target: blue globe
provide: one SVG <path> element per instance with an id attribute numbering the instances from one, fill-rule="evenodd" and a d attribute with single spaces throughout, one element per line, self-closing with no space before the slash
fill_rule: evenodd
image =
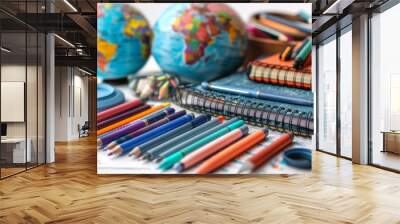
<path id="1" fill-rule="evenodd" d="M 150 54 L 151 46 L 152 32 L 148 22 L 144 16 L 129 3 L 99 3 L 97 13 L 97 47 L 98 51 L 97 56 L 97 76 L 104 79 L 119 79 L 135 73 L 145 64 Z"/>
<path id="2" fill-rule="evenodd" d="M 152 53 L 156 61 L 164 71 L 178 76 L 182 80 L 196 83 L 211 80 L 221 76 L 229 74 L 235 71 L 242 64 L 247 46 L 247 37 L 244 24 L 234 10 L 225 4 L 221 3 L 178 3 L 168 8 L 157 21 L 153 29 L 154 33 L 154 38 L 152 46 Z"/>

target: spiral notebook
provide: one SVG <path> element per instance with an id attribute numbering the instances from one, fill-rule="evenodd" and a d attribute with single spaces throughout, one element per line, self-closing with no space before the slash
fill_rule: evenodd
<path id="1" fill-rule="evenodd" d="M 279 59 L 279 54 L 275 54 L 249 63 L 248 67 L 248 71 L 249 79 L 259 82 L 261 82 L 278 85 L 306 89 L 311 89 L 312 85 L 311 65 L 299 70 L 292 68 L 293 60 L 283 61 Z"/>
<path id="2" fill-rule="evenodd" d="M 219 92 L 212 90 L 205 89 L 200 85 L 179 88 L 174 96 L 174 101 L 183 107 L 203 113 L 208 113 L 216 115 L 223 115 L 229 117 L 239 117 L 254 125 L 261 126 L 265 126 L 278 131 L 291 131 L 297 135 L 310 136 L 313 134 L 313 107 L 308 106 L 304 106 L 265 100 Z M 241 75 L 236 74 L 211 83 L 232 83 L 232 85 L 239 85 L 243 87 L 253 86 L 254 89 L 260 88 L 259 84 L 265 88 L 267 85 L 256 83 L 248 80 L 245 73 Z M 281 94 L 285 94 L 292 96 L 296 95 L 297 97 L 308 98 L 312 97 L 312 92 L 300 89 L 280 87 L 282 88 Z"/>

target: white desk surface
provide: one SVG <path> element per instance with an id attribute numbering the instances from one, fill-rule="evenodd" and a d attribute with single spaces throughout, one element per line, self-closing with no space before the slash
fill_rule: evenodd
<path id="1" fill-rule="evenodd" d="M 137 159 L 133 159 L 130 157 L 125 156 L 121 157 L 117 157 L 107 156 L 106 152 L 98 150 L 97 157 L 97 170 L 98 174 L 189 174 L 193 173 L 193 168 L 182 173 L 178 173 L 172 169 L 164 172 L 157 169 L 158 164 L 151 162 L 147 162 Z M 287 166 L 282 159 L 282 154 L 279 154 L 265 164 L 252 174 L 286 174 L 293 175 L 291 174 L 309 173 L 311 170 L 302 170 Z M 275 131 L 270 131 L 269 136 L 266 141 L 245 153 L 232 161 L 214 173 L 215 174 L 237 174 L 242 162 L 261 149 L 263 145 L 268 144 L 274 139 L 282 133 Z M 311 138 L 296 137 L 294 139 L 294 144 L 288 148 L 298 146 L 306 147 L 311 149 L 312 145 L 312 141 Z M 134 98 L 133 92 L 125 85 L 113 85 L 125 93 L 127 101 Z M 254 126 L 248 125 L 250 130 L 248 131 L 252 132 L 261 128 Z M 176 105 L 172 106 L 178 110 L 183 109 Z"/>

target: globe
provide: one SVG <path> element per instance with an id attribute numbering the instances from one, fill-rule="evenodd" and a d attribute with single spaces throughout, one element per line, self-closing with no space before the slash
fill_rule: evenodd
<path id="1" fill-rule="evenodd" d="M 130 3 L 99 3 L 97 13 L 97 61 L 97 76 L 104 79 L 119 79 L 135 73 L 145 64 L 150 54 L 151 47 L 152 31 L 146 18 L 136 9 Z"/>
<path id="2" fill-rule="evenodd" d="M 183 81 L 196 83 L 211 80 L 221 76 L 229 74 L 235 71 L 242 63 L 244 58 L 247 45 L 247 37 L 244 24 L 234 10 L 227 5 L 222 3 L 178 3 L 168 8 L 158 19 L 153 29 L 154 33 L 154 38 L 152 46 L 152 53 L 156 61 L 163 71 L 177 76 Z"/>

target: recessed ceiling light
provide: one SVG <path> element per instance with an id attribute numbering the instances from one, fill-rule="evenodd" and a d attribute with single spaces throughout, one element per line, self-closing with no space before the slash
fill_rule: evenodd
<path id="1" fill-rule="evenodd" d="M 1 49 L 0 47 L 1 51 L 3 51 L 7 53 L 10 53 L 12 51 L 4 47 L 1 47 Z"/>
<path id="2" fill-rule="evenodd" d="M 63 0 L 65 4 L 67 4 L 73 11 L 78 12 L 78 10 L 67 0 Z"/>
<path id="3" fill-rule="evenodd" d="M 59 40 L 63 41 L 63 42 L 71 47 L 75 48 L 75 45 L 65 39 L 60 36 L 56 34 L 53 35 L 59 39 Z"/>

